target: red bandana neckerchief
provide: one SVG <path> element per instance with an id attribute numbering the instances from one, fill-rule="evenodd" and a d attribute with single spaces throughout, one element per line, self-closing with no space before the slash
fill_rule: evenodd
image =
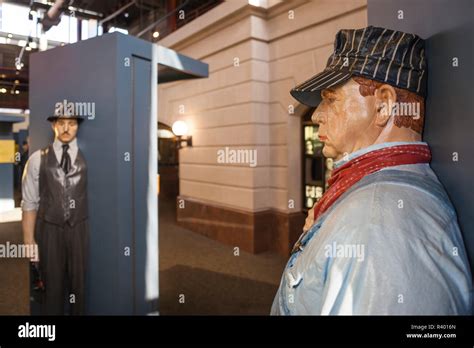
<path id="1" fill-rule="evenodd" d="M 338 198 L 356 183 L 366 176 L 384 168 L 401 165 L 424 163 L 429 163 L 431 160 L 431 153 L 428 146 L 419 144 L 413 145 L 398 145 L 384 148 L 366 153 L 349 161 L 340 167 L 334 170 L 328 181 L 329 187 L 322 197 L 316 204 L 314 208 L 314 222 L 337 201 Z M 293 252 L 299 248 L 302 237 L 307 233 L 305 231 L 293 248 Z"/>
<path id="2" fill-rule="evenodd" d="M 340 196 L 356 183 L 366 176 L 384 168 L 401 165 L 424 163 L 429 163 L 431 159 L 431 153 L 428 146 L 419 144 L 413 145 L 408 144 L 406 145 L 398 145 L 384 148 L 366 153 L 349 161 L 340 167 L 334 170 L 328 181 L 329 187 L 322 197 L 315 206 L 314 213 L 314 222 L 337 201 Z"/>

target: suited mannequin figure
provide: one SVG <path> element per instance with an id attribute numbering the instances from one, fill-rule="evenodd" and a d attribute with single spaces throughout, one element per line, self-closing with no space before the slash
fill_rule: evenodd
<path id="1" fill-rule="evenodd" d="M 37 245 L 39 252 L 39 268 L 44 285 L 41 313 L 45 315 L 65 315 L 65 302 L 70 303 L 69 314 L 74 315 L 84 314 L 84 286 L 88 255 L 88 240 L 87 167 L 85 159 L 78 147 L 76 136 L 80 123 L 83 119 L 77 116 L 56 115 L 48 118 L 55 135 L 54 142 L 47 147 L 37 151 L 30 156 L 23 175 L 22 190 L 23 194 L 22 207 L 23 214 L 22 219 L 24 244 Z"/>

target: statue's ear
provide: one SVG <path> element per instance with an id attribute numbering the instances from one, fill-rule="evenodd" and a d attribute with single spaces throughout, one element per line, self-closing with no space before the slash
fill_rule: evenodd
<path id="1" fill-rule="evenodd" d="M 375 94 L 376 117 L 375 122 L 376 126 L 385 127 L 389 120 L 392 115 L 392 109 L 395 104 L 397 98 L 397 94 L 394 88 L 391 85 L 385 84 L 376 89 Z"/>

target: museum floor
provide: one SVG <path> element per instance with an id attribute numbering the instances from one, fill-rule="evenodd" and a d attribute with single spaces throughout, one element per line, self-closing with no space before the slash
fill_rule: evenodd
<path id="1" fill-rule="evenodd" d="M 286 259 L 279 255 L 268 253 L 254 255 L 241 251 L 239 256 L 234 256 L 233 247 L 227 246 L 189 231 L 176 225 L 174 202 L 160 201 L 160 314 L 165 315 L 268 315 Z M 28 263 L 23 259 L 1 259 L 0 264 L 0 315 L 22 315 L 29 314 L 28 301 Z M 19 243 L 21 239 L 21 216 L 18 209 L 8 215 L 3 214 L 3 219 L 0 223 L 0 243 Z"/>
<path id="2" fill-rule="evenodd" d="M 29 269 L 28 260 L 19 258 L 0 258 L 0 315 L 29 315 L 29 280 L 28 275 Z M 22 241 L 21 226 L 21 213 L 18 208 L 13 211 L 0 214 L 0 244 L 4 245 L 8 242 L 11 244 L 18 244 Z"/>
<path id="3" fill-rule="evenodd" d="M 270 253 L 264 253 L 256 255 L 241 251 L 239 256 L 234 256 L 233 248 L 189 231 L 176 225 L 175 205 L 173 201 L 160 201 L 160 314 L 165 315 L 195 314 L 202 315 L 268 315 L 286 261 L 284 257 Z M 180 303 L 180 294 L 184 294 L 184 303 Z"/>

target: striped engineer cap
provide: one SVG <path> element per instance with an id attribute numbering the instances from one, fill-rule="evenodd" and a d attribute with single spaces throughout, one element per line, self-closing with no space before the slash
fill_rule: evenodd
<path id="1" fill-rule="evenodd" d="M 424 97 L 426 93 L 426 62 L 424 44 L 424 40 L 417 35 L 376 27 L 371 26 L 361 29 L 343 29 L 337 33 L 334 45 L 334 52 L 329 58 L 325 69 L 308 80 L 300 84 L 291 90 L 291 95 L 300 102 L 315 108 L 321 100 L 320 94 L 321 90 L 341 84 L 354 76 L 358 76 L 389 84 L 395 87 L 408 90 Z"/>

